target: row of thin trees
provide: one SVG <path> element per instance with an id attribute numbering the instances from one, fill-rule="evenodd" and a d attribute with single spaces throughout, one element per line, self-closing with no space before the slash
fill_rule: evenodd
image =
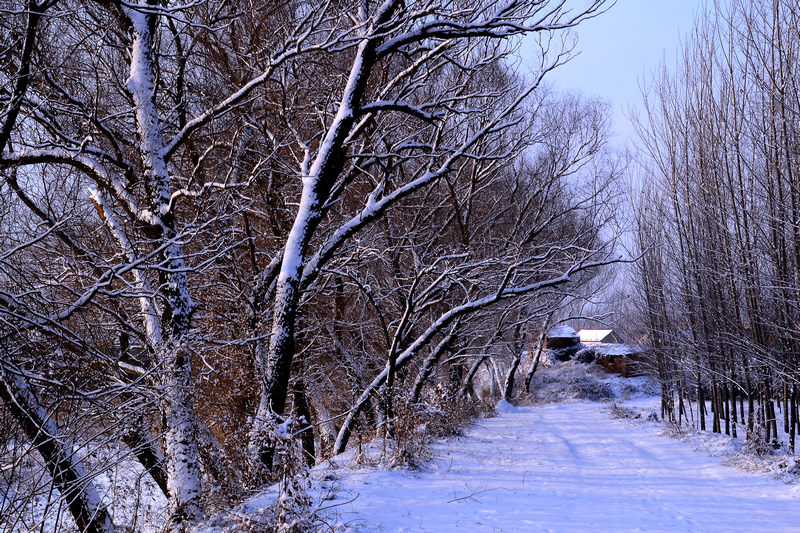
<path id="1" fill-rule="evenodd" d="M 657 74 L 646 92 L 646 112 L 638 122 L 642 149 L 641 193 L 636 207 L 635 240 L 640 248 L 658 244 L 634 269 L 642 333 L 653 355 L 652 362 L 663 386 L 663 415 L 678 422 L 689 419 L 704 429 L 747 436 L 779 446 L 779 426 L 788 436 L 783 442 L 793 451 L 798 429 L 798 358 L 800 347 L 800 102 L 798 59 L 800 51 L 800 5 L 793 0 L 735 1 L 711 4 L 686 42 L 675 70 Z"/>
<path id="2" fill-rule="evenodd" d="M 308 464 L 344 451 L 352 437 L 397 436 L 398 414 L 447 409 L 495 354 L 509 352 L 502 388 L 510 396 L 527 339 L 567 299 L 584 297 L 602 266 L 619 260 L 613 253 L 614 184 L 622 164 L 605 149 L 608 110 L 597 102 L 549 93 L 541 81 L 565 56 L 563 32 L 600 12 L 604 2 L 531 1 L 233 2 L 210 0 L 187 3 L 49 0 L 0 1 L 0 420 L 0 516 L 10 530 L 59 528 L 69 514 L 82 532 L 134 528 L 143 493 L 114 498 L 107 481 L 120 463 L 138 463 L 139 482 L 153 485 L 169 503 L 163 527 L 182 531 L 286 471 L 288 440 L 300 440 Z M 517 45 L 526 34 L 540 43 L 540 69 L 531 75 L 515 72 Z"/>

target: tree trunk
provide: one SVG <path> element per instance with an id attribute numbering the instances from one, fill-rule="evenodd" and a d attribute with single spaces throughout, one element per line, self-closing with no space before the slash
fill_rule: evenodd
<path id="1" fill-rule="evenodd" d="M 540 362 L 540 358 L 542 353 L 544 337 L 544 332 L 540 336 L 536 351 L 531 368 L 529 370 L 525 378 L 525 391 L 530 394 L 530 385 Z"/>
<path id="2" fill-rule="evenodd" d="M 411 402 L 415 403 L 419 402 L 420 396 L 423 388 L 432 373 L 442 354 L 448 349 L 450 344 L 454 337 L 455 329 L 454 327 L 443 340 L 435 347 L 424 361 L 412 387 Z"/>
<path id="3" fill-rule="evenodd" d="M 159 400 L 160 408 L 164 418 L 166 429 L 164 437 L 165 443 L 166 470 L 168 479 L 168 492 L 170 496 L 170 530 L 181 531 L 187 523 L 195 523 L 202 519 L 203 513 L 201 502 L 202 493 L 201 472 L 193 408 L 191 404 L 191 386 L 192 380 L 188 354 L 174 349 L 169 351 L 165 360 L 165 369 L 159 376 L 164 391 Z"/>
<path id="4" fill-rule="evenodd" d="M 77 453 L 75 444 L 63 435 L 60 429 L 51 419 L 26 381 L 12 369 L 6 367 L 5 363 L 0 360 L 0 396 L 11 414 L 31 441 L 33 446 L 42 457 L 55 485 L 66 503 L 81 533 L 113 533 L 115 529 L 113 522 L 80 458 Z"/>
<path id="5" fill-rule="evenodd" d="M 783 408 L 784 428 L 784 432 L 789 433 L 789 425 L 790 427 L 789 418 L 789 410 L 788 385 L 785 380 L 783 383 Z"/>
<path id="6" fill-rule="evenodd" d="M 301 292 L 300 287 L 306 250 L 323 215 L 323 208 L 334 184 L 345 164 L 343 145 L 353 126 L 361 100 L 376 60 L 376 48 L 381 40 L 364 36 L 357 49 L 346 87 L 339 104 L 337 113 L 320 145 L 320 149 L 306 175 L 302 176 L 303 188 L 298 210 L 284 248 L 284 255 L 277 283 L 274 309 L 273 330 L 266 362 L 266 368 L 262 368 L 264 378 L 262 395 L 250 437 L 252 451 L 269 470 L 272 466 L 272 450 L 263 446 L 261 435 L 270 429 L 264 426 L 272 419 L 271 414 L 280 415 L 284 412 L 290 375 L 291 365 L 295 350 L 295 324 Z M 399 0 L 391 0 L 379 7 L 371 22 L 364 19 L 365 29 L 371 31 L 389 20 L 400 4 Z M 369 16 L 365 11 L 362 16 Z"/>
<path id="7" fill-rule="evenodd" d="M 467 395 L 470 390 L 472 385 L 472 381 L 478 370 L 480 365 L 484 363 L 488 357 L 487 355 L 483 355 L 477 359 L 468 372 L 465 378 L 461 388 L 461 395 L 463 396 Z"/>
<path id="8" fill-rule="evenodd" d="M 128 446 L 148 473 L 153 479 L 159 487 L 166 498 L 169 498 L 167 476 L 164 467 L 164 457 L 151 436 L 147 434 L 141 416 L 133 425 L 133 427 L 123 436 L 123 440 Z"/>
<path id="9" fill-rule="evenodd" d="M 513 391 L 515 379 L 515 374 L 520 364 L 522 353 L 518 351 L 514 356 L 505 380 L 503 391 L 503 399 L 509 401 L 513 396 Z"/>
<path id="10" fill-rule="evenodd" d="M 725 422 L 725 435 L 731 435 L 731 429 L 730 425 L 731 421 L 730 410 L 730 397 L 728 384 L 726 383 L 723 387 L 722 391 L 723 393 L 724 412 Z"/>
<path id="11" fill-rule="evenodd" d="M 316 461 L 315 442 L 313 428 L 311 424 L 311 414 L 305 390 L 305 385 L 302 379 L 297 379 L 294 384 L 293 393 L 294 412 L 297 419 L 297 430 L 300 434 L 305 462 L 309 467 L 313 467 Z"/>
<path id="12" fill-rule="evenodd" d="M 181 345 L 191 326 L 191 321 L 195 306 L 189 294 L 182 248 L 176 241 L 175 215 L 170 207 L 172 194 L 164 153 L 164 144 L 155 99 L 155 80 L 153 51 L 154 39 L 151 28 L 156 27 L 156 15 L 131 8 L 123 8 L 131 24 L 133 35 L 130 75 L 125 85 L 134 103 L 140 154 L 144 176 L 144 185 L 151 203 L 152 217 L 152 229 L 163 249 L 161 253 L 164 268 L 159 270 L 160 283 L 164 304 L 161 319 L 161 339 L 164 344 L 155 346 L 161 369 L 158 378 L 163 391 L 159 403 L 163 419 L 166 424 L 164 439 L 170 503 L 170 530 L 176 531 L 203 518 L 201 475 L 195 431 L 192 401 L 192 374 L 189 354 Z"/>
<path id="13" fill-rule="evenodd" d="M 791 409 L 790 423 L 789 440 L 789 447 L 791 452 L 795 453 L 795 436 L 797 432 L 797 423 L 798 419 L 797 406 L 797 391 L 796 384 L 792 382 L 790 403 Z"/>
<path id="14" fill-rule="evenodd" d="M 705 415 L 705 398 L 703 388 L 700 379 L 699 370 L 696 377 L 697 381 L 698 410 L 700 426 L 700 430 L 704 431 L 706 430 Z"/>

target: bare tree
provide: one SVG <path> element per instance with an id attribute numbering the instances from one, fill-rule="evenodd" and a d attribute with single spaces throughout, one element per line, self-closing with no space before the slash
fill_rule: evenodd
<path id="1" fill-rule="evenodd" d="M 614 211 L 607 206 L 620 166 L 604 149 L 607 112 L 601 105 L 574 97 L 548 98 L 540 82 L 567 56 L 558 39 L 564 31 L 601 12 L 604 0 L 573 8 L 567 0 L 495 4 L 472 0 L 447 3 L 256 3 L 246 7 L 214 1 L 179 4 L 56 1 L 2 3 L 0 166 L 3 202 L 0 260 L 0 341 L 4 404 L 42 457 L 51 480 L 82 529 L 111 528 L 102 494 L 92 493 L 93 471 L 64 450 L 93 443 L 97 448 L 121 441 L 168 498 L 168 529 L 177 531 L 199 522 L 223 492 L 271 479 L 276 424 L 288 417 L 334 452 L 342 451 L 359 415 L 392 431 L 394 397 L 416 376 L 418 396 L 444 356 L 470 345 L 459 337 L 494 326 L 501 311 L 511 308 L 519 319 L 543 313 L 565 285 L 586 282 L 598 268 L 618 260 L 605 228 Z M 539 38 L 540 70 L 527 78 L 512 68 L 519 37 Z M 320 454 L 306 437 L 307 460 Z M 40 440 L 34 429 L 46 426 L 50 440 Z M 289 390 L 293 392 L 293 414 L 285 416 Z M 249 439 L 246 455 L 236 444 Z M 546 294 L 537 306 L 531 296 Z"/>
<path id="2" fill-rule="evenodd" d="M 664 416 L 681 418 L 685 398 L 698 400 L 698 426 L 706 428 L 706 400 L 710 397 L 712 431 L 736 434 L 736 423 L 745 423 L 749 438 L 773 441 L 778 433 L 775 400 L 784 401 L 785 430 L 794 436 L 796 390 L 798 265 L 796 135 L 793 117 L 797 110 L 793 67 L 798 44 L 791 29 L 797 26 L 796 7 L 790 2 L 734 2 L 729 5 L 715 4 L 700 20 L 673 75 L 665 71 L 654 83 L 649 97 L 647 122 L 640 128 L 648 159 L 647 171 L 655 184 L 643 198 L 643 208 L 651 212 L 639 219 L 639 244 L 660 240 L 662 252 L 641 263 L 638 275 L 642 308 L 662 385 Z"/>

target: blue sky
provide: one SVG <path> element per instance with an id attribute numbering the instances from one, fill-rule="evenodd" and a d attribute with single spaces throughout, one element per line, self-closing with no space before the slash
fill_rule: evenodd
<path id="1" fill-rule="evenodd" d="M 597 96 L 612 104 L 614 111 L 614 130 L 617 135 L 615 140 L 621 144 L 627 136 L 635 134 L 627 118 L 629 105 L 638 105 L 641 100 L 640 81 L 648 79 L 663 59 L 670 68 L 675 65 L 675 55 L 681 41 L 692 28 L 695 14 L 702 8 L 703 0 L 617 0 L 616 4 L 605 13 L 578 26 L 574 31 L 579 40 L 574 52 L 579 55 L 549 74 L 548 80 L 560 89 L 576 89 L 588 96 Z"/>

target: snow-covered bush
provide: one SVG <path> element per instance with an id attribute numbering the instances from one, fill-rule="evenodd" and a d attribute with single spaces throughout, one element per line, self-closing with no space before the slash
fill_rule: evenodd
<path id="1" fill-rule="evenodd" d="M 665 420 L 666 427 L 665 434 L 670 437 L 680 439 L 682 439 L 689 434 L 693 430 L 692 426 L 685 424 L 678 424 L 676 421 L 667 419 L 669 420 Z M 648 420 L 651 420 L 650 416 L 648 416 Z"/>
<path id="2" fill-rule="evenodd" d="M 445 412 L 431 407 L 425 404 L 413 404 L 406 401 L 397 402 L 395 413 L 393 439 L 384 439 L 386 458 L 390 466 L 395 467 L 417 469 L 432 458 L 430 446 L 431 437 L 428 429 L 440 424 L 448 416 Z"/>
<path id="3" fill-rule="evenodd" d="M 436 439 L 448 438 L 461 435 L 464 428 L 471 424 L 476 417 L 494 416 L 493 402 L 460 394 L 452 389 L 438 384 L 426 393 L 422 402 L 412 403 L 405 397 L 396 397 L 395 420 L 394 424 L 395 432 L 394 439 L 387 444 L 391 449 L 387 457 L 391 466 L 417 468 L 432 458 L 430 444 Z"/>
<path id="4" fill-rule="evenodd" d="M 641 414 L 630 408 L 620 405 L 614 402 L 609 406 L 608 411 L 613 418 L 620 419 L 641 419 Z"/>
<path id="5" fill-rule="evenodd" d="M 757 417 L 752 431 L 748 433 L 743 449 L 743 452 L 761 457 L 772 455 L 776 448 L 775 443 L 776 443 L 775 439 L 768 441 L 766 437 L 766 430 L 760 422 L 758 417 Z"/>
<path id="6" fill-rule="evenodd" d="M 615 394 L 609 385 L 601 380 L 605 375 L 601 368 L 593 364 L 583 364 L 576 361 L 568 361 L 549 368 L 544 368 L 535 374 L 531 383 L 531 394 L 528 400 L 534 403 L 555 403 L 570 400 L 606 401 L 614 398 Z"/>
<path id="7" fill-rule="evenodd" d="M 565 362 L 573 359 L 583 346 L 583 345 L 580 343 L 562 348 L 550 349 L 545 350 L 545 353 L 552 362 L 559 361 Z"/>
<path id="8" fill-rule="evenodd" d="M 581 363 L 587 364 L 595 361 L 598 355 L 593 347 L 581 344 L 579 350 L 574 354 L 573 359 Z"/>

